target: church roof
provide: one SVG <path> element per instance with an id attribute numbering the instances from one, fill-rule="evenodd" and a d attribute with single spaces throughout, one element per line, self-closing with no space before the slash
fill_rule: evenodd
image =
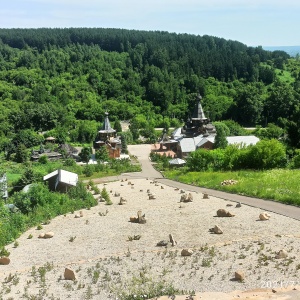
<path id="1" fill-rule="evenodd" d="M 202 98 L 200 94 L 198 94 L 197 99 L 198 99 L 197 104 L 196 104 L 193 112 L 192 119 L 206 120 L 208 118 L 206 118 L 201 104 L 201 100 Z"/>
<path id="2" fill-rule="evenodd" d="M 105 117 L 101 130 L 100 128 L 100 132 L 108 132 L 106 133 L 113 132 L 117 132 L 111 127 L 110 122 L 108 117 L 108 113 L 106 111 L 105 116 Z"/>

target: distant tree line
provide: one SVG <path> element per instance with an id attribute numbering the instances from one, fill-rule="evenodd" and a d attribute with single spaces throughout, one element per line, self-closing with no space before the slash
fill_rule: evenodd
<path id="1" fill-rule="evenodd" d="M 8 148 L 13 139 L 13 147 L 17 146 L 16 135 L 25 130 L 52 132 L 62 142 L 66 140 L 76 142 L 91 142 L 103 120 L 105 111 L 109 111 L 112 122 L 123 120 L 132 120 L 132 135 L 137 139 L 140 130 L 152 140 L 154 126 L 163 127 L 176 126 L 188 117 L 195 102 L 195 96 L 199 91 L 203 97 L 203 106 L 209 118 L 214 121 L 229 119 L 246 126 L 265 125 L 272 123 L 282 127 L 289 135 L 291 145 L 299 148 L 299 107 L 300 77 L 299 66 L 283 51 L 266 51 L 259 47 L 249 47 L 239 42 L 205 35 L 201 36 L 154 31 L 153 32 L 117 29 L 86 28 L 52 29 L 0 29 L 0 107 L 1 111 L 0 146 L 2 150 Z M 291 74 L 291 81 L 287 81 L 284 77 L 287 73 Z"/>

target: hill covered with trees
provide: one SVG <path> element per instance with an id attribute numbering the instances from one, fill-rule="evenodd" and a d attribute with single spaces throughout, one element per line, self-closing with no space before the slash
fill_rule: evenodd
<path id="1" fill-rule="evenodd" d="M 47 131 L 62 141 L 91 142 L 95 135 L 107 109 L 110 113 L 111 120 L 131 120 L 135 127 L 149 132 L 155 126 L 163 127 L 176 126 L 188 116 L 195 100 L 195 93 L 201 92 L 204 109 L 213 121 L 231 119 L 245 126 L 265 125 L 272 122 L 280 126 L 289 133 L 291 145 L 299 147 L 300 75 L 299 62 L 282 51 L 267 52 L 260 47 L 248 47 L 240 42 L 209 36 L 116 29 L 86 28 L 52 29 L 0 29 L 0 107 L 1 111 L 0 150 L 15 148 L 21 140 L 32 141 L 31 145 L 41 143 L 33 133 L 40 131 Z"/>

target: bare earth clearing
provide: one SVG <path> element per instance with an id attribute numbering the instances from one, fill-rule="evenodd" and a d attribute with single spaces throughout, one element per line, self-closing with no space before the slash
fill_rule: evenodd
<path id="1" fill-rule="evenodd" d="M 122 291 L 135 293 L 134 287 L 142 283 L 148 284 L 162 282 L 172 283 L 175 288 L 187 291 L 196 291 L 199 299 L 300 299 L 300 221 L 272 213 L 269 221 L 259 221 L 260 209 L 244 205 L 239 208 L 235 207 L 236 203 L 212 197 L 203 200 L 203 193 L 191 192 L 194 202 L 184 203 L 180 202 L 180 190 L 142 178 L 128 178 L 128 180 L 109 182 L 105 186 L 110 195 L 113 205 L 108 206 L 102 202 L 89 210 L 83 210 L 83 217 L 79 218 L 74 217 L 77 212 L 55 218 L 40 231 L 33 228 L 22 235 L 18 240 L 19 246 L 15 248 L 11 244 L 6 248 L 11 252 L 9 265 L 0 265 L 0 299 L 117 299 Z M 146 224 L 130 223 L 129 218 L 136 215 L 139 209 L 145 214 Z M 173 235 L 178 244 L 173 247 L 170 243 L 165 247 L 155 246 L 160 240 L 169 241 L 169 233 Z M 64 280 L 64 267 L 74 270 L 76 275 L 76 281 Z M 221 208 L 225 209 L 236 215 L 228 218 L 216 217 L 216 211 Z M 234 280 L 234 272 L 241 269 L 245 274 L 245 280 L 241 282 Z M 49 239 L 38 239 L 40 232 L 54 232 L 54 237 Z M 213 234 L 208 230 L 218 224 L 223 230 L 224 234 Z M 194 253 L 187 257 L 180 256 L 183 248 L 193 249 Z M 275 258 L 277 251 L 286 249 L 287 257 L 281 259 Z M 279 287 L 288 287 L 290 291 L 281 295 Z M 156 199 L 149 200 L 147 189 L 156 195 Z M 128 201 L 125 205 L 118 205 L 121 196 Z M 128 241 L 135 236 L 140 236 L 139 240 Z M 105 183 L 100 183 L 99 188 L 103 188 Z M 27 239 L 31 233 L 33 239 Z M 119 191 L 120 196 L 113 196 Z"/>

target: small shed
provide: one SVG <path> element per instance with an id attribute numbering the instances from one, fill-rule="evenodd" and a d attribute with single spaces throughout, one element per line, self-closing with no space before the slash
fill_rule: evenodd
<path id="1" fill-rule="evenodd" d="M 48 182 L 49 189 L 53 191 L 64 192 L 62 193 L 67 192 L 69 188 L 76 186 L 78 181 L 78 175 L 75 173 L 67 171 L 60 169 L 50 173 L 43 177 L 43 180 Z"/>
<path id="2" fill-rule="evenodd" d="M 55 137 L 50 137 L 52 136 L 45 138 L 45 142 L 55 143 L 56 139 Z"/>

